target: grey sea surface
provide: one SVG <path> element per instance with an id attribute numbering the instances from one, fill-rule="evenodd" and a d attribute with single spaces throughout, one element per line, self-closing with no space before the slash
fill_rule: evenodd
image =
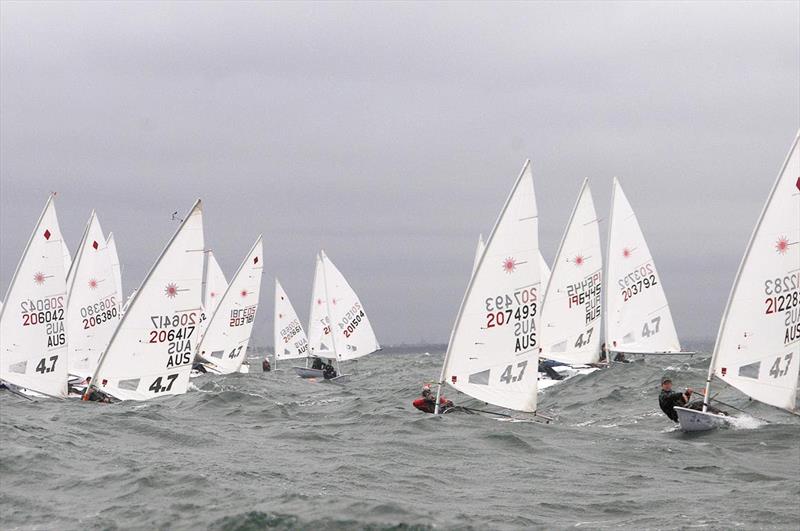
<path id="1" fill-rule="evenodd" d="M 4 529 L 209 529 L 214 530 L 333 529 L 797 529 L 800 521 L 800 418 L 752 401 L 732 388 L 716 387 L 720 399 L 749 413 L 736 427 L 693 436 L 682 434 L 657 408 L 659 378 L 670 373 L 677 386 L 703 386 L 709 354 L 686 357 L 652 357 L 576 378 L 540 394 L 540 410 L 556 418 L 550 424 L 483 414 L 425 415 L 410 406 L 424 382 L 438 379 L 443 347 L 391 348 L 346 366 L 355 373 L 348 384 L 313 383 L 296 378 L 288 361 L 266 374 L 254 358 L 251 374 L 196 377 L 189 394 L 142 403 L 102 404 L 52 400 L 26 401 L 6 392 L 0 394 L 0 527 Z M 446 395 L 461 405 L 494 410 L 448 388 Z"/>

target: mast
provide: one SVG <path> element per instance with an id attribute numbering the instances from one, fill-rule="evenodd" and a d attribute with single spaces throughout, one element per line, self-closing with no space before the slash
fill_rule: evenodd
<path id="1" fill-rule="evenodd" d="M 325 263 L 326 256 L 323 249 L 320 253 L 322 262 L 323 282 L 323 287 L 325 295 L 326 312 L 331 332 L 331 338 L 333 349 L 340 375 L 341 373 L 341 364 L 339 360 L 339 353 L 337 349 L 335 336 L 337 335 L 334 330 L 333 323 L 330 317 L 330 299 L 328 291 L 327 278 Z"/>
<path id="2" fill-rule="evenodd" d="M 603 301 L 603 343 L 606 347 L 606 362 L 610 368 L 612 361 L 611 352 L 609 342 L 609 316 L 608 307 L 610 299 L 608 289 L 609 277 L 608 272 L 610 267 L 611 255 L 611 243 L 612 229 L 614 222 L 615 208 L 615 199 L 617 184 L 617 177 L 613 177 L 611 201 L 611 210 L 608 223 L 606 252 L 604 264 L 603 287 L 601 294 Z"/>

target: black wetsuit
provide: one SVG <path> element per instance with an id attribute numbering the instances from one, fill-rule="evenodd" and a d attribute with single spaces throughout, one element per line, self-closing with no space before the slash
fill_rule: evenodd
<path id="1" fill-rule="evenodd" d="M 661 409 L 669 418 L 675 422 L 678 422 L 678 415 L 674 408 L 677 406 L 684 406 L 686 402 L 684 394 L 679 392 L 662 390 L 659 397 L 659 404 Z"/>
<path id="2" fill-rule="evenodd" d="M 268 359 L 265 358 L 262 363 L 262 371 L 265 372 L 270 372 L 271 370 L 271 366 Z"/>
<path id="3" fill-rule="evenodd" d="M 330 379 L 334 378 L 338 375 L 332 365 L 329 364 L 325 366 L 323 376 L 326 379 Z"/>
<path id="4" fill-rule="evenodd" d="M 562 375 L 552 368 L 552 366 L 546 363 L 539 362 L 538 369 L 539 372 L 543 372 L 547 374 L 551 379 L 556 380 L 560 380 L 564 378 Z"/>
<path id="5" fill-rule="evenodd" d="M 322 370 L 324 368 L 323 365 L 322 360 L 319 358 L 315 358 L 312 364 L 312 369 Z"/>

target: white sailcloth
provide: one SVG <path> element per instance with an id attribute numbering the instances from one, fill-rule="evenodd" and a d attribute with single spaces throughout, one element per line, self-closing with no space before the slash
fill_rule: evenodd
<path id="1" fill-rule="evenodd" d="M 206 328 L 198 347 L 200 358 L 212 365 L 214 370 L 222 374 L 237 372 L 245 358 L 259 302 L 261 278 L 263 269 L 263 253 L 261 236 L 259 236 L 219 300 Z"/>
<path id="2" fill-rule="evenodd" d="M 310 348 L 310 355 L 331 358 L 335 358 L 335 353 L 333 349 L 330 321 L 327 308 L 328 307 L 324 283 L 324 274 L 322 260 L 318 254 L 316 258 L 314 279 L 313 281 L 311 305 L 309 314 L 308 337 Z"/>
<path id="3" fill-rule="evenodd" d="M 0 313 L 0 379 L 14 385 L 54 397 L 67 397 L 67 372 L 65 318 L 66 296 L 66 276 L 63 240 L 56 213 L 53 196 L 51 194 L 24 251 L 10 283 Z"/>
<path id="4" fill-rule="evenodd" d="M 94 372 L 100 357 L 115 329 L 121 315 L 121 296 L 118 292 L 113 267 L 113 256 L 104 236 L 98 218 L 93 210 L 89 219 L 74 260 L 66 304 L 66 319 L 68 343 L 67 348 L 68 369 L 70 374 L 85 377 Z"/>
<path id="5" fill-rule="evenodd" d="M 540 267 L 540 274 L 542 293 L 546 290 L 551 274 L 550 268 L 540 251 L 539 253 Z M 482 236 L 480 234 L 473 265 L 473 275 L 482 254 L 485 248 L 485 243 Z"/>
<path id="6" fill-rule="evenodd" d="M 124 304 L 123 297 L 123 291 L 121 275 L 121 266 L 113 232 L 108 235 L 106 242 L 109 254 L 111 258 L 114 281 L 121 303 L 120 307 Z"/>
<path id="7" fill-rule="evenodd" d="M 587 179 L 585 179 L 554 262 L 552 274 L 545 293 L 542 311 L 542 357 L 572 364 L 593 363 L 599 361 L 600 353 L 601 319 L 602 259 L 598 221 Z"/>
<path id="8" fill-rule="evenodd" d="M 473 275 L 476 269 L 485 248 L 485 244 L 482 233 L 481 235 L 480 233 L 478 241 L 474 258 L 473 266 L 472 271 Z"/>
<path id="9" fill-rule="evenodd" d="M 606 306 L 605 333 L 608 350 L 636 353 L 661 352 L 679 352 L 681 348 L 661 279 L 635 214 L 616 177 L 613 183 L 607 259 L 607 289 L 603 297 Z"/>
<path id="10" fill-rule="evenodd" d="M 539 339 L 540 270 L 538 239 L 538 215 L 530 162 L 526 161 L 498 218 L 464 296 L 450 339 L 442 370 L 441 381 L 476 399 L 513 410 L 534 412 L 537 405 L 537 371 Z"/>
<path id="11" fill-rule="evenodd" d="M 275 284 L 274 331 L 275 359 L 280 360 L 303 358 L 309 355 L 309 344 L 306 334 L 298 317 L 287 295 L 276 277 Z"/>
<path id="12" fill-rule="evenodd" d="M 210 318 L 228 287 L 228 282 L 212 251 L 208 250 L 206 254 L 206 262 L 204 282 L 204 291 L 203 302 L 206 318 Z"/>
<path id="13" fill-rule="evenodd" d="M 353 360 L 377 351 L 380 347 L 364 307 L 355 292 L 341 273 L 322 250 L 320 254 L 323 265 L 323 269 L 327 308 L 331 323 L 333 346 L 339 361 Z"/>
<path id="14" fill-rule="evenodd" d="M 195 204 L 163 251 L 137 291 L 133 294 L 105 352 L 102 356 L 91 385 L 119 399 L 126 400 L 144 400 L 165 395 L 186 393 L 188 385 L 202 308 L 203 252 L 204 244 L 201 200 Z"/>
<path id="15" fill-rule="evenodd" d="M 540 260 L 540 274 L 542 290 L 542 294 L 546 291 L 551 275 L 551 269 L 542 255 L 540 250 L 539 256 Z"/>
<path id="16" fill-rule="evenodd" d="M 62 239 L 62 247 L 64 266 L 64 270 L 67 275 L 71 269 L 72 263 L 72 259 L 71 254 L 65 241 Z"/>
<path id="17" fill-rule="evenodd" d="M 709 372 L 756 400 L 791 411 L 796 410 L 796 399 L 800 361 L 800 150 L 798 134 L 753 232 L 733 286 L 721 324 Z"/>

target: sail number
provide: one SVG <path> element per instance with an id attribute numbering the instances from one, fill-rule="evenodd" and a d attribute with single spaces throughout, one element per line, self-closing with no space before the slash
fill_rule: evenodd
<path id="1" fill-rule="evenodd" d="M 655 274 L 652 274 L 632 284 L 629 287 L 622 289 L 623 300 L 626 302 L 636 295 L 642 293 L 646 289 L 658 284 Z"/>
<path id="2" fill-rule="evenodd" d="M 793 355 L 792 353 L 788 353 L 782 358 L 778 356 L 772 366 L 768 374 L 774 378 L 785 376 L 789 372 L 789 368 Z M 785 367 L 781 370 L 782 361 L 785 361 L 786 363 Z"/>
<path id="3" fill-rule="evenodd" d="M 233 327 L 242 326 L 253 322 L 256 314 L 257 305 L 252 305 L 247 307 L 239 309 L 235 308 L 231 310 L 229 323 L 229 327 Z"/>
<path id="4" fill-rule="evenodd" d="M 168 358 L 166 364 L 167 370 L 178 366 L 190 364 L 192 360 L 192 343 L 191 339 L 198 323 L 198 316 L 196 311 L 172 315 L 157 315 L 149 316 L 154 329 L 148 331 L 148 343 L 153 344 L 167 343 L 167 352 Z"/>
<path id="5" fill-rule="evenodd" d="M 118 311 L 116 307 L 111 308 L 101 313 L 98 313 L 82 320 L 84 329 L 88 329 L 106 322 L 110 321 L 118 316 Z"/>
<path id="6" fill-rule="evenodd" d="M 528 361 L 522 361 L 515 366 L 520 369 L 519 373 L 515 375 L 513 373 L 513 364 L 507 366 L 502 374 L 501 373 L 500 381 L 508 384 L 519 381 L 523 378 Z"/>
<path id="7" fill-rule="evenodd" d="M 88 306 L 81 307 L 80 312 L 82 318 L 86 318 L 95 314 L 100 314 L 112 308 L 117 308 L 116 299 L 113 295 L 104 299 L 99 302 L 87 305 Z"/>
<path id="8" fill-rule="evenodd" d="M 528 305 L 517 307 L 516 310 L 509 309 L 502 311 L 487 313 L 487 322 L 486 327 L 490 328 L 510 323 L 512 319 L 519 321 L 535 316 L 536 312 L 536 303 L 532 303 Z"/>
<path id="9" fill-rule="evenodd" d="M 359 325 L 366 317 L 364 312 L 359 302 L 357 300 L 338 323 L 339 328 L 343 331 L 344 336 L 349 339 Z"/>
<path id="10" fill-rule="evenodd" d="M 766 296 L 776 295 L 785 292 L 799 289 L 798 285 L 800 282 L 800 273 L 787 275 L 782 278 L 778 277 L 774 279 L 766 279 L 764 285 L 764 292 Z"/>
<path id="11" fill-rule="evenodd" d="M 492 312 L 507 309 L 514 306 L 524 305 L 534 303 L 534 308 L 537 301 L 537 289 L 533 287 L 526 289 L 515 291 L 512 296 L 507 294 L 494 297 L 490 297 L 486 298 L 485 302 L 486 312 Z"/>
<path id="12" fill-rule="evenodd" d="M 163 392 L 167 392 L 171 390 L 174 383 L 178 379 L 178 374 L 171 374 L 171 375 L 166 376 L 167 385 L 163 385 L 163 377 L 160 376 L 155 379 L 148 389 L 155 393 Z"/>
<path id="13" fill-rule="evenodd" d="M 766 307 L 765 314 L 770 314 L 785 311 L 800 306 L 800 291 L 794 291 L 794 292 L 766 298 L 765 301 Z"/>
<path id="14" fill-rule="evenodd" d="M 47 348 L 52 348 L 61 346 L 66 344 L 66 337 L 64 327 L 64 321 L 65 313 L 63 296 L 57 296 L 53 297 L 48 297 L 34 301 L 29 299 L 21 301 L 20 305 L 22 321 L 22 326 L 30 326 L 45 325 L 45 331 L 48 337 L 47 344 Z"/>

